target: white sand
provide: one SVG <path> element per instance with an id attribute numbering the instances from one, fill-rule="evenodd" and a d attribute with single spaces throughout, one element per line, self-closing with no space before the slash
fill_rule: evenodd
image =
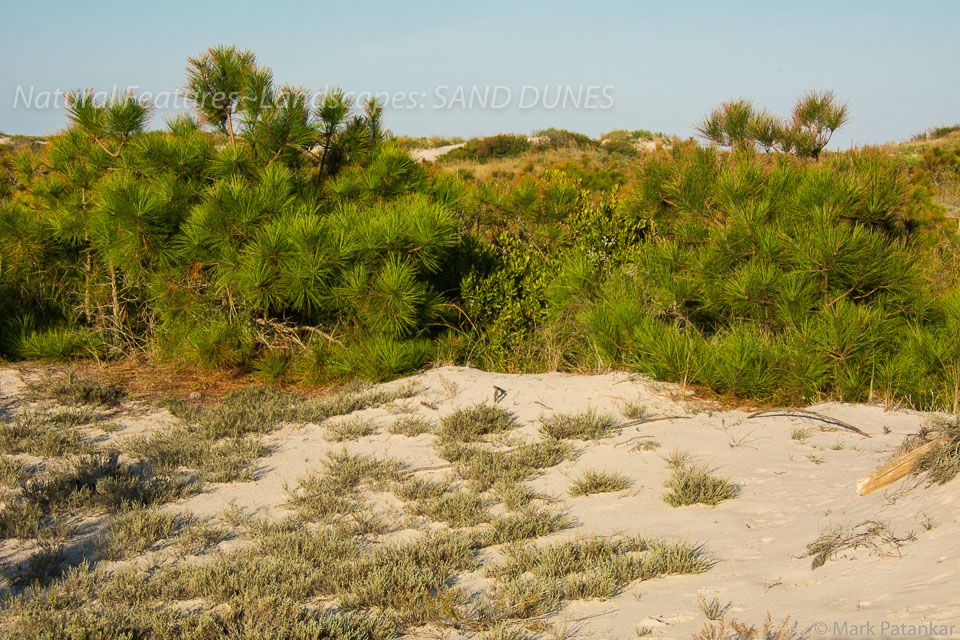
<path id="1" fill-rule="evenodd" d="M 832 637 L 835 625 L 873 623 L 879 635 L 880 624 L 954 623 L 960 637 L 960 513 L 956 510 L 960 481 L 929 487 L 912 478 L 865 497 L 856 496 L 856 480 L 884 462 L 905 436 L 918 430 L 926 415 L 911 411 L 885 411 L 882 407 L 829 403 L 811 409 L 854 425 L 872 436 L 868 439 L 846 430 L 822 432 L 831 425 L 807 419 L 780 417 L 748 419 L 745 411 L 700 411 L 675 388 L 619 373 L 593 376 L 496 374 L 460 367 L 441 367 L 414 377 L 424 390 L 409 402 L 417 414 L 436 419 L 463 405 L 492 400 L 495 384 L 508 392 L 501 404 L 513 411 L 522 425 L 517 433 L 536 437 L 536 420 L 544 413 L 578 411 L 589 407 L 616 413 L 625 401 L 641 401 L 657 416 L 685 416 L 631 427 L 599 442 L 577 443 L 575 458 L 549 470 L 530 484 L 556 498 L 581 525 L 549 537 L 553 540 L 594 533 L 680 537 L 703 544 L 717 564 L 702 575 L 670 577 L 634 584 L 612 600 L 569 603 L 562 613 L 581 634 L 601 638 L 635 638 L 637 625 L 650 627 L 655 637 L 687 637 L 700 630 L 705 620 L 697 609 L 697 593 L 733 603 L 728 615 L 760 624 L 768 611 L 777 619 L 790 615 L 803 629 L 825 621 Z M 279 448 L 262 463 L 263 478 L 251 484 L 221 486 L 186 502 L 199 513 L 214 514 L 230 501 L 270 516 L 283 516 L 284 483 L 295 486 L 298 477 L 317 467 L 326 453 L 345 446 L 325 440 L 323 427 L 312 425 L 275 432 L 269 439 Z M 671 508 L 662 499 L 664 481 L 670 473 L 662 457 L 675 448 L 687 450 L 742 487 L 741 495 L 716 507 L 696 506 Z M 830 526 L 855 525 L 867 520 L 883 521 L 899 537 L 915 531 L 917 539 L 881 555 L 863 549 L 845 553 L 814 571 L 804 548 Z M 394 456 L 415 467 L 443 464 L 432 450 L 434 436 L 403 437 L 383 431 L 346 445 L 351 452 Z M 572 478 L 589 467 L 621 471 L 636 483 L 624 492 L 572 498 L 566 493 Z M 386 426 L 396 417 L 382 408 L 361 412 Z M 662 446 L 654 451 L 631 451 L 634 443 L 653 439 Z M 811 430 L 804 444 L 790 437 L 795 426 Z M 434 411 L 420 404 L 421 399 L 439 407 Z"/>
<path id="2" fill-rule="evenodd" d="M 558 374 L 510 375 L 444 366 L 413 377 L 423 390 L 405 403 L 417 414 L 435 420 L 461 406 L 492 399 L 495 385 L 508 392 L 500 404 L 514 412 L 521 424 L 516 434 L 537 438 L 537 420 L 541 415 L 594 408 L 619 415 L 625 401 L 641 401 L 653 415 L 678 417 L 627 428 L 599 442 L 575 443 L 575 458 L 548 470 L 529 484 L 558 499 L 557 507 L 572 514 L 580 525 L 541 540 L 552 541 L 590 534 L 636 534 L 682 538 L 702 544 L 717 564 L 701 575 L 667 577 L 630 585 L 611 600 L 568 603 L 555 621 L 567 621 L 578 637 L 635 639 L 637 626 L 648 627 L 656 638 L 688 638 L 706 622 L 697 607 L 697 593 L 732 603 L 727 615 L 758 625 L 769 611 L 776 621 L 787 615 L 816 636 L 834 636 L 845 622 L 847 635 L 858 635 L 853 625 L 869 624 L 867 636 L 894 635 L 886 625 L 955 624 L 953 635 L 960 637 L 960 479 L 938 487 L 909 478 L 864 498 L 856 494 L 856 480 L 884 462 L 907 434 L 916 432 L 927 416 L 914 411 L 885 411 L 883 407 L 829 403 L 812 408 L 868 432 L 868 438 L 815 421 L 793 417 L 747 418 L 749 412 L 737 410 L 705 411 L 675 386 L 660 384 L 622 373 L 588 376 Z M 385 429 L 396 417 L 388 407 L 359 412 L 383 425 L 378 434 L 345 444 L 326 441 L 323 426 L 286 427 L 266 438 L 278 448 L 260 463 L 261 478 L 251 483 L 210 486 L 181 505 L 204 516 L 221 512 L 231 502 L 267 517 L 284 516 L 285 484 L 295 488 L 299 477 L 319 467 L 326 453 L 346 447 L 350 452 L 393 456 L 416 468 L 444 463 L 433 451 L 434 435 L 392 436 Z M 741 486 L 741 496 L 715 506 L 670 507 L 661 499 L 669 471 L 663 457 L 676 448 L 689 452 Z M 814 571 L 804 548 L 831 526 L 859 524 L 869 519 L 885 523 L 898 537 L 914 532 L 917 539 L 900 547 L 847 551 Z M 634 486 L 620 493 L 571 498 L 567 492 L 572 479 L 588 467 L 619 471 L 633 479 Z M 811 431 L 805 443 L 791 438 L 791 431 L 799 426 Z M 645 451 L 633 450 L 635 443 L 655 440 L 661 448 Z M 2 377 L 5 391 L 12 382 Z"/>
<path id="3" fill-rule="evenodd" d="M 464 146 L 464 143 L 459 143 L 427 149 L 415 149 L 410 152 L 411 157 L 415 160 L 423 162 L 424 161 L 434 161 L 441 156 L 454 149 Z"/>

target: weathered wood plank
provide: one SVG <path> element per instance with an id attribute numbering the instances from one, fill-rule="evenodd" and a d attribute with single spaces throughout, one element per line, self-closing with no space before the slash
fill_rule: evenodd
<path id="1" fill-rule="evenodd" d="M 918 460 L 937 443 L 933 441 L 925 444 L 913 450 L 894 459 L 857 481 L 857 493 L 861 496 L 868 495 L 879 489 L 889 485 L 904 477 L 913 471 Z"/>

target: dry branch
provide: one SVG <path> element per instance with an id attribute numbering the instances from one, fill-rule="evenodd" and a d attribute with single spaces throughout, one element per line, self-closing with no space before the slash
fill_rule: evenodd
<path id="1" fill-rule="evenodd" d="M 797 417 L 817 420 L 838 426 L 858 434 L 864 437 L 870 438 L 871 436 L 858 428 L 843 421 L 815 412 L 803 409 L 787 408 L 781 408 L 757 412 L 747 416 L 747 419 L 773 417 Z"/>

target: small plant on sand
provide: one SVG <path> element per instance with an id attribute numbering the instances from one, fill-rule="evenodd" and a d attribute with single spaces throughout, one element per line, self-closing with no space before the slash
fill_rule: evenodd
<path id="1" fill-rule="evenodd" d="M 571 496 L 575 497 L 607 492 L 615 492 L 625 490 L 631 486 L 632 481 L 621 473 L 596 470 L 587 470 L 578 477 L 572 484 L 569 491 Z"/>
<path id="2" fill-rule="evenodd" d="M 543 469 L 556 465 L 570 454 L 570 447 L 556 440 L 547 440 L 519 445 L 508 451 L 494 451 L 470 444 L 446 443 L 439 448 L 439 452 L 442 457 L 455 463 L 455 469 L 458 476 L 469 483 L 475 491 L 486 491 L 499 482 L 521 482 L 537 474 Z"/>
<path id="3" fill-rule="evenodd" d="M 14 458 L 4 456 L 0 458 L 0 486 L 11 488 L 17 487 L 26 477 L 26 467 L 24 463 Z"/>
<path id="4" fill-rule="evenodd" d="M 204 523 L 187 525 L 176 538 L 174 543 L 179 552 L 185 555 L 198 555 L 227 537 L 227 533 L 219 527 Z"/>
<path id="5" fill-rule="evenodd" d="M 192 519 L 164 512 L 155 508 L 132 507 L 121 512 L 114 516 L 107 528 L 106 537 L 101 541 L 100 550 L 104 558 L 111 560 L 119 560 L 128 558 L 147 550 L 157 542 L 170 537 L 184 526 L 193 524 Z"/>
<path id="6" fill-rule="evenodd" d="M 443 441 L 471 442 L 480 440 L 484 435 L 503 432 L 516 427 L 515 419 L 510 412 L 496 405 L 479 403 L 468 407 L 458 409 L 441 419 L 437 433 Z"/>
<path id="7" fill-rule="evenodd" d="M 546 496 L 519 482 L 501 481 L 494 484 L 491 490 L 500 502 L 509 510 L 518 510 L 526 506 L 535 499 L 546 499 Z"/>
<path id="8" fill-rule="evenodd" d="M 413 504 L 413 511 L 418 515 L 424 515 L 436 521 L 446 522 L 450 527 L 463 527 L 474 526 L 488 521 L 490 516 L 487 510 L 488 500 L 467 490 L 461 489 L 444 493 L 439 496 L 426 500 L 418 501 Z"/>
<path id="9" fill-rule="evenodd" d="M 638 536 L 613 538 L 590 537 L 556 543 L 548 546 L 524 545 L 507 546 L 504 551 L 506 557 L 504 563 L 487 568 L 487 575 L 495 579 L 501 585 L 510 585 L 520 581 L 535 580 L 547 592 L 557 590 L 563 599 L 607 598 L 617 594 L 630 582 L 651 579 L 662 575 L 698 573 L 708 570 L 710 563 L 700 548 L 683 543 L 668 543 L 658 539 L 650 540 Z"/>
<path id="10" fill-rule="evenodd" d="M 341 442 L 355 440 L 375 434 L 377 431 L 377 424 L 371 420 L 357 416 L 349 419 L 337 421 L 327 425 L 327 436 L 330 441 Z"/>
<path id="11" fill-rule="evenodd" d="M 55 381 L 48 388 L 47 393 L 59 403 L 66 406 L 84 405 L 103 406 L 115 407 L 125 395 L 123 389 L 116 386 L 105 384 L 93 378 L 70 372 L 63 378 Z"/>
<path id="12" fill-rule="evenodd" d="M 798 629 L 796 623 L 789 625 L 790 617 L 783 619 L 780 623 L 775 625 L 769 612 L 760 628 L 737 620 L 721 617 L 718 621 L 705 623 L 701 631 L 693 636 L 693 640 L 802 640 L 806 637 Z"/>
<path id="13" fill-rule="evenodd" d="M 535 507 L 527 507 L 517 512 L 498 515 L 493 518 L 490 541 L 491 544 L 502 544 L 541 537 L 573 526 L 573 521 L 569 516 L 548 510 Z"/>
<path id="14" fill-rule="evenodd" d="M 598 439 L 606 436 L 616 424 L 616 420 L 611 415 L 599 413 L 593 409 L 588 410 L 573 414 L 556 413 L 548 417 L 541 417 L 541 431 L 550 438 L 558 439 L 572 439 L 587 440 Z"/>
<path id="15" fill-rule="evenodd" d="M 806 551 L 808 556 L 812 556 L 811 568 L 816 569 L 820 567 L 843 551 L 865 548 L 874 553 L 883 553 L 892 550 L 899 554 L 899 549 L 905 544 L 916 540 L 916 535 L 912 532 L 902 537 L 895 535 L 885 523 L 874 521 L 865 521 L 855 526 L 840 526 L 832 528 L 824 533 L 813 542 L 807 545 Z"/>
<path id="16" fill-rule="evenodd" d="M 653 415 L 649 408 L 638 400 L 624 402 L 621 411 L 624 417 L 630 420 L 640 420 L 649 417 Z"/>
<path id="17" fill-rule="evenodd" d="M 41 545 L 39 549 L 30 556 L 27 561 L 18 567 L 11 580 L 12 585 L 16 587 L 25 587 L 33 585 L 45 586 L 62 575 L 67 561 L 67 556 L 61 545 Z"/>
<path id="18" fill-rule="evenodd" d="M 91 451 L 93 447 L 76 431 L 57 424 L 49 414 L 39 411 L 25 411 L 14 415 L 11 419 L 0 422 L 0 453 L 17 454 L 25 453 L 42 457 L 58 457 L 70 454 L 77 454 Z"/>
<path id="19" fill-rule="evenodd" d="M 344 450 L 338 453 L 329 453 L 323 471 L 315 471 L 300 479 L 299 487 L 295 490 L 288 489 L 288 504 L 296 510 L 302 519 L 327 521 L 351 513 L 357 506 L 361 486 L 379 489 L 386 488 L 390 483 L 400 480 L 403 465 L 398 461 L 351 454 Z"/>
<path id="20" fill-rule="evenodd" d="M 897 453 L 902 454 L 928 443 L 932 443 L 915 464 L 913 471 L 916 475 L 926 473 L 930 483 L 944 484 L 955 478 L 960 472 L 960 416 L 947 419 L 934 419 L 923 426 L 918 434 L 908 437 Z"/>
<path id="21" fill-rule="evenodd" d="M 427 419 L 419 416 L 411 415 L 403 415 L 398 418 L 388 427 L 388 431 L 392 434 L 410 437 L 415 437 L 422 434 L 432 432 L 434 427 L 432 423 Z"/>
<path id="22" fill-rule="evenodd" d="M 725 500 L 735 498 L 739 492 L 739 488 L 727 479 L 711 475 L 707 465 L 693 462 L 688 454 L 676 451 L 667 458 L 668 465 L 672 468 L 671 477 L 666 481 L 665 485 L 669 491 L 664 496 L 664 500 L 672 506 L 676 507 L 695 504 L 703 504 L 714 506 Z"/>
<path id="23" fill-rule="evenodd" d="M 477 640 L 530 640 L 531 636 L 522 627 L 505 623 L 498 623 L 492 628 L 482 632 L 476 636 Z"/>
<path id="24" fill-rule="evenodd" d="M 703 615 L 709 620 L 715 621 L 721 619 L 726 611 L 731 607 L 730 603 L 723 604 L 719 599 L 715 597 L 708 600 L 702 593 L 697 593 L 697 602 L 698 608 Z"/>
<path id="25" fill-rule="evenodd" d="M 791 432 L 791 437 L 792 439 L 802 443 L 809 439 L 810 435 L 809 430 L 801 427 L 794 427 Z"/>

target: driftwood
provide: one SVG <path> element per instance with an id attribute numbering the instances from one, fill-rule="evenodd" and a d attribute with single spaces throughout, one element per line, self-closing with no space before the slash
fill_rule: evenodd
<path id="1" fill-rule="evenodd" d="M 890 461 L 859 480 L 857 484 L 857 493 L 861 496 L 869 495 L 879 489 L 889 485 L 904 477 L 913 471 L 919 459 L 938 443 L 933 441 L 916 448 Z"/>
<path id="2" fill-rule="evenodd" d="M 858 428 L 843 421 L 815 412 L 803 409 L 787 408 L 774 409 L 757 412 L 746 417 L 749 419 L 771 417 L 796 417 L 816 420 L 837 426 L 856 433 L 864 437 L 870 438 L 871 436 Z"/>

